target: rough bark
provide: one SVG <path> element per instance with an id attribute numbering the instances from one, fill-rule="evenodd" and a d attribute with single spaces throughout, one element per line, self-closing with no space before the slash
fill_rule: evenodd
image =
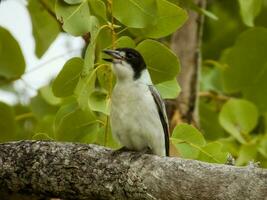
<path id="1" fill-rule="evenodd" d="M 169 103 L 168 110 L 169 117 L 171 120 L 171 128 L 173 128 L 177 123 L 182 122 L 192 123 L 198 126 L 197 92 L 198 94 L 198 82 L 201 59 L 200 49 L 202 34 L 202 28 L 204 19 L 203 16 L 189 9 L 188 13 L 189 17 L 186 23 L 183 27 L 173 34 L 171 42 L 171 47 L 172 49 L 180 59 L 181 63 L 181 72 L 177 78 L 182 90 L 181 93 L 177 99 Z M 194 0 L 195 3 L 200 7 L 204 8 L 206 0 Z"/>
<path id="2" fill-rule="evenodd" d="M 251 167 L 237 167 L 225 165 L 203 163 L 198 161 L 166 157 L 160 157 L 153 155 L 148 155 L 135 152 L 115 152 L 106 148 L 94 145 L 89 145 L 81 144 L 33 141 L 21 141 L 0 144 L 0 188 L 2 193 L 32 194 L 33 195 L 71 199 L 161 199 L 190 200 L 194 199 L 201 200 L 211 200 L 215 199 L 240 200 L 248 199 L 263 200 L 267 198 L 267 170 Z"/>

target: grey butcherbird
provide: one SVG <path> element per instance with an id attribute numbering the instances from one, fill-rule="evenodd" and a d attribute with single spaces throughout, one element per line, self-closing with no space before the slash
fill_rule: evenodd
<path id="1" fill-rule="evenodd" d="M 110 116 L 111 122 L 111 128 L 113 136 L 120 144 L 131 150 L 141 151 L 147 148 L 151 149 L 152 153 L 162 156 L 169 156 L 169 131 L 168 122 L 166 114 L 165 106 L 157 90 L 153 86 L 142 55 L 134 49 L 130 48 L 119 48 L 115 50 L 104 50 L 104 52 L 112 57 L 112 59 L 103 59 L 113 63 L 113 70 L 117 78 L 117 81 L 112 93 L 111 102 L 111 112 Z"/>

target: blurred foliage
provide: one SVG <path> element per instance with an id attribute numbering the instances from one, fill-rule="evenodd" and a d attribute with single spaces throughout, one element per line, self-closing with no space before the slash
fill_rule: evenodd
<path id="1" fill-rule="evenodd" d="M 223 149 L 231 153 L 236 159 L 236 165 L 244 165 L 251 161 L 260 161 L 262 167 L 267 167 L 266 156 L 267 148 L 266 144 L 267 128 L 266 124 L 267 88 L 267 62 L 265 54 L 267 46 L 267 0 L 239 0 L 235 1 L 229 0 L 216 0 L 209 3 L 207 8 L 218 17 L 217 21 L 207 18 L 204 27 L 202 51 L 203 50 L 203 58 L 202 75 L 200 83 L 201 90 L 199 107 L 200 113 L 200 125 L 205 137 L 209 142 L 220 142 L 224 147 Z"/>
<path id="2" fill-rule="evenodd" d="M 27 7 L 32 23 L 32 31 L 36 46 L 35 50 L 36 56 L 41 58 L 61 32 L 85 39 L 85 52 L 81 58 L 74 57 L 67 61 L 60 72 L 52 82 L 38 90 L 37 95 L 31 98 L 31 102 L 25 103 L 18 102 L 15 106 L 0 102 L 0 141 L 27 139 L 70 141 L 98 144 L 115 148 L 120 147 L 112 138 L 109 122 L 109 111 L 112 89 L 116 81 L 111 69 L 110 64 L 103 61 L 102 50 L 106 48 L 127 47 L 136 48 L 143 56 L 147 64 L 152 79 L 163 98 L 176 98 L 181 90 L 175 78 L 179 72 L 180 68 L 179 60 L 169 48 L 170 40 L 169 36 L 184 24 L 188 18 L 186 10 L 192 10 L 206 16 L 204 27 L 202 46 L 203 60 L 201 74 L 199 99 L 200 129 L 187 124 L 178 125 L 174 130 L 171 138 L 172 142 L 182 157 L 217 163 L 225 163 L 229 153 L 236 158 L 236 165 L 244 165 L 253 160 L 260 161 L 262 167 L 267 167 L 267 59 L 265 55 L 267 51 L 267 0 L 218 0 L 208 1 L 207 10 L 200 8 L 190 0 L 47 0 L 29 0 Z M 17 41 L 6 29 L 0 27 L 0 84 L 2 90 L 7 90 L 17 95 L 17 91 L 11 85 L 25 73 L 25 61 Z"/>

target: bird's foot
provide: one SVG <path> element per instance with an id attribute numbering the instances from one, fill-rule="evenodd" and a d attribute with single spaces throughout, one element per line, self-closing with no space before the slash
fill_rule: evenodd
<path id="1" fill-rule="evenodd" d="M 141 151 L 139 151 L 143 154 L 153 154 L 152 150 L 148 147 L 145 148 Z"/>
<path id="2" fill-rule="evenodd" d="M 140 151 L 136 151 L 131 157 L 131 161 L 137 160 L 139 157 L 145 154 L 153 154 L 152 150 L 148 147 L 144 148 L 144 149 Z"/>
<path id="3" fill-rule="evenodd" d="M 123 152 L 127 151 L 131 151 L 126 147 L 124 146 L 120 148 L 116 150 L 115 149 L 112 153 L 112 156 L 116 156 Z"/>

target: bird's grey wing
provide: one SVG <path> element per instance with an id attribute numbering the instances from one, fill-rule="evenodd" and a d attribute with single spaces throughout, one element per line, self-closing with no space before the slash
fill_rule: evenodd
<path id="1" fill-rule="evenodd" d="M 152 95 L 157 106 L 158 111 L 159 115 L 163 128 L 164 132 L 165 144 L 166 156 L 169 156 L 169 130 L 168 119 L 167 117 L 165 105 L 159 93 L 155 87 L 151 85 L 149 85 L 149 89 Z"/>

